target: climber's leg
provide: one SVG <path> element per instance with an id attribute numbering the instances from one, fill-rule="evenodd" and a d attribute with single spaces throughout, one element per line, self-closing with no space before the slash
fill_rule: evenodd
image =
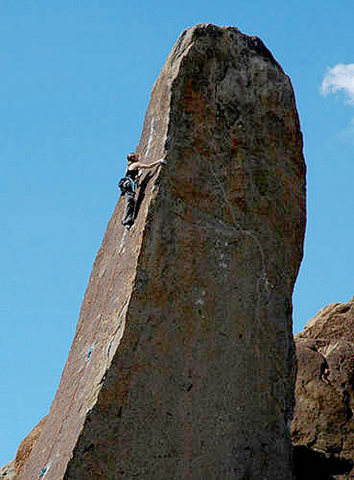
<path id="1" fill-rule="evenodd" d="M 134 192 L 127 192 L 124 194 L 125 200 L 125 207 L 124 216 L 121 223 L 128 228 L 131 227 L 134 221 L 135 199 L 135 197 Z"/>

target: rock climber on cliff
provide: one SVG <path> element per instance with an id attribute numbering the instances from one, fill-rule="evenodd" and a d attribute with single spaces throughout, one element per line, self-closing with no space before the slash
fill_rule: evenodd
<path id="1" fill-rule="evenodd" d="M 123 218 L 121 223 L 129 230 L 134 223 L 135 203 L 135 184 L 139 175 L 139 169 L 150 169 L 158 165 L 165 163 L 165 161 L 163 158 L 156 161 L 150 164 L 144 164 L 139 161 L 139 155 L 136 153 L 131 153 L 127 155 L 128 166 L 124 177 L 120 180 L 118 185 L 121 190 L 122 195 L 125 197 L 125 209 Z"/>

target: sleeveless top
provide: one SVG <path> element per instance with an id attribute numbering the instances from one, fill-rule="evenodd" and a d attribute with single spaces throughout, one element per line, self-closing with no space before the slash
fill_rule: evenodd
<path id="1" fill-rule="evenodd" d="M 139 169 L 137 169 L 131 170 L 127 169 L 125 174 L 125 178 L 126 177 L 130 179 L 134 182 L 139 173 Z"/>

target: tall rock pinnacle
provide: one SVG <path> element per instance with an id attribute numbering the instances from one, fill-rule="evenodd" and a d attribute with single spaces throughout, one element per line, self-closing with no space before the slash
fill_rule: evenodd
<path id="1" fill-rule="evenodd" d="M 292 478 L 289 427 L 293 407 L 294 373 L 294 347 L 292 333 L 292 291 L 301 260 L 305 221 L 305 168 L 302 153 L 302 141 L 292 88 L 289 79 L 259 38 L 247 36 L 235 28 L 198 25 L 180 35 L 154 87 L 138 149 L 142 160 L 149 164 L 165 155 L 167 164 L 145 174 L 138 192 L 137 216 L 133 230 L 127 231 L 120 225 L 125 202 L 121 198 L 110 221 L 94 265 L 70 354 L 55 398 L 41 434 L 19 476 L 20 480 L 42 478 L 46 480 L 72 479 L 83 480 L 133 478 L 161 480 L 202 479 L 288 479 Z"/>

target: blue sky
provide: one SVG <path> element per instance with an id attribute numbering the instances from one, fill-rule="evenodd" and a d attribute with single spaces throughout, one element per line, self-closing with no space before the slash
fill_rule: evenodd
<path id="1" fill-rule="evenodd" d="M 294 296 L 294 331 L 300 331 L 308 319 L 328 303 L 348 300 L 353 294 L 353 255 L 354 101 L 353 0 L 312 0 L 292 2 L 284 0 L 181 0 L 177 3 L 158 0 L 131 1 L 111 0 L 0 0 L 0 201 L 2 233 L 0 240 L 0 311 L 1 325 L 0 346 L 2 366 L 0 370 L 0 466 L 12 459 L 21 440 L 49 409 L 70 347 L 92 264 L 118 197 L 116 183 L 122 173 L 126 152 L 133 150 L 138 142 L 151 89 L 170 50 L 182 30 L 197 23 L 211 23 L 236 26 L 246 33 L 260 36 L 291 78 L 295 90 L 305 143 L 305 152 L 308 168 L 308 221 L 305 254 Z"/>

